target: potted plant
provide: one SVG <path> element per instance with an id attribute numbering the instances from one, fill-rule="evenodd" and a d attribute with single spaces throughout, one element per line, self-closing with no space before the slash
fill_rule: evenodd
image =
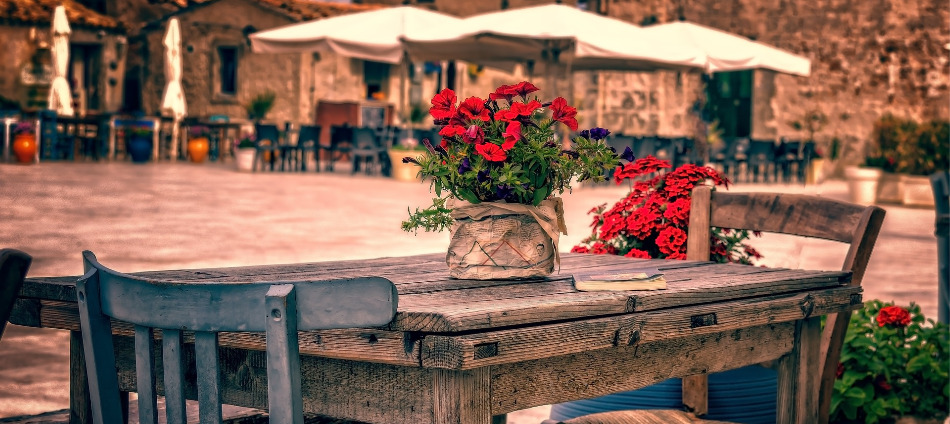
<path id="1" fill-rule="evenodd" d="M 35 128 L 33 123 L 29 121 L 19 121 L 13 128 L 12 132 L 14 136 L 13 146 L 12 147 L 15 155 L 19 163 L 34 163 L 37 151 Z"/>
<path id="2" fill-rule="evenodd" d="M 830 416 L 832 423 L 878 423 L 909 422 L 943 422 L 950 407 L 950 374 L 950 334 L 946 324 L 927 319 L 921 314 L 919 306 L 912 303 L 908 309 L 874 300 L 865 303 L 863 309 L 853 312 L 843 346 L 833 391 Z"/>
<path id="3" fill-rule="evenodd" d="M 903 196 L 903 187 L 897 167 L 899 154 L 898 147 L 902 141 L 916 132 L 917 124 L 913 121 L 901 119 L 891 114 L 885 114 L 875 122 L 872 132 L 873 154 L 866 160 L 865 165 L 882 169 L 876 193 L 876 202 L 881 203 L 888 203 L 901 204 Z"/>
<path id="4" fill-rule="evenodd" d="M 189 127 L 189 139 L 187 149 L 190 160 L 196 163 L 202 163 L 206 159 L 210 144 L 209 140 L 211 136 L 210 130 L 207 126 L 199 125 Z"/>
<path id="5" fill-rule="evenodd" d="M 420 169 L 415 162 L 401 160 L 409 156 L 418 161 L 426 151 L 425 146 L 414 138 L 404 138 L 397 144 L 391 147 L 388 152 L 392 166 L 392 174 L 393 178 L 399 181 L 421 181 L 419 173 Z"/>
<path id="6" fill-rule="evenodd" d="M 262 121 L 274 106 L 276 99 L 276 93 L 272 91 L 268 90 L 258 94 L 251 98 L 249 102 L 245 106 L 246 110 L 248 114 L 248 118 L 256 122 Z"/>
<path id="7" fill-rule="evenodd" d="M 141 125 L 133 126 L 128 129 L 128 142 L 127 147 L 129 155 L 134 163 L 143 163 L 148 161 L 152 151 L 152 142 L 153 134 L 152 129 Z"/>
<path id="8" fill-rule="evenodd" d="M 256 145 L 256 137 L 253 133 L 245 132 L 235 144 L 235 149 L 234 154 L 236 161 L 235 161 L 238 171 L 247 172 L 253 171 L 256 154 L 257 150 Z"/>
<path id="9" fill-rule="evenodd" d="M 556 249 L 559 234 L 566 231 L 563 222 L 563 208 L 558 194 L 570 189 L 573 181 L 605 181 L 605 171 L 619 164 L 619 156 L 603 141 L 610 131 L 600 128 L 589 129 L 566 144 L 558 139 L 558 125 L 565 125 L 573 131 L 577 130 L 576 110 L 560 97 L 546 103 L 528 96 L 539 89 L 528 81 L 499 87 L 486 99 L 471 96 L 459 103 L 453 90 L 444 89 L 431 100 L 430 114 L 441 128 L 442 142 L 438 145 L 423 141 L 427 150 L 419 158 L 407 157 L 402 161 L 418 164 L 422 176 L 429 179 L 436 194 L 431 206 L 422 210 L 417 208 L 401 226 L 405 231 L 450 229 L 450 244 L 446 259 L 451 277 L 474 279 L 518 278 L 548 275 L 553 271 L 558 257 Z"/>
<path id="10" fill-rule="evenodd" d="M 900 181 L 902 186 L 901 201 L 904 205 L 932 207 L 936 204 L 931 188 L 929 176 L 941 171 L 946 172 L 950 167 L 950 159 L 948 159 L 948 147 L 950 147 L 950 122 L 933 120 L 920 125 L 906 125 L 914 131 L 909 131 L 898 140 L 896 169 L 900 174 Z"/>

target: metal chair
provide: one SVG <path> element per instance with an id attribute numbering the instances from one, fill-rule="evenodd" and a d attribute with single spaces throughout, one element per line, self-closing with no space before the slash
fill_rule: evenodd
<path id="1" fill-rule="evenodd" d="M 321 146 L 319 141 L 322 127 L 319 125 L 302 125 L 299 130 L 295 148 L 297 152 L 300 170 L 305 172 L 307 169 L 308 153 L 312 152 L 314 159 L 314 165 L 315 171 L 319 171 L 320 154 Z"/>
<path id="2" fill-rule="evenodd" d="M 326 169 L 333 172 L 334 162 L 349 154 L 353 147 L 353 134 L 354 128 L 346 123 L 342 125 L 332 125 L 330 128 L 330 145 L 323 150 L 326 151 L 328 161 Z"/>
<path id="3" fill-rule="evenodd" d="M 13 306 L 24 281 L 26 275 L 32 260 L 31 256 L 21 251 L 13 249 L 0 249 L 0 339 L 2 337 L 6 324 L 12 313 Z"/>
<path id="4" fill-rule="evenodd" d="M 811 154 L 805 150 L 807 143 L 803 143 L 799 140 L 795 140 L 782 138 L 780 144 L 777 149 L 775 174 L 777 179 L 781 173 L 781 181 L 786 183 L 791 182 L 793 175 L 798 178 L 800 182 L 804 182 L 805 166 L 810 159 Z"/>
<path id="5" fill-rule="evenodd" d="M 352 173 L 358 172 L 361 164 L 365 173 L 370 174 L 376 171 L 378 166 L 381 173 L 382 169 L 382 156 L 386 151 L 386 147 L 383 146 L 374 128 L 361 127 L 353 129 L 353 147 L 351 151 L 352 159 Z"/>
<path id="6" fill-rule="evenodd" d="M 746 153 L 746 179 L 755 182 L 759 182 L 759 177 L 762 177 L 763 182 L 768 182 L 770 174 L 774 174 L 772 168 L 775 162 L 776 147 L 774 141 L 770 140 L 753 140 L 750 141 L 748 150 Z"/>
<path id="7" fill-rule="evenodd" d="M 821 197 L 795 194 L 713 192 L 709 185 L 693 188 L 689 228 L 687 240 L 687 260 L 710 260 L 710 227 L 742 229 L 817 238 L 850 244 L 841 269 L 853 273 L 849 285 L 860 286 L 886 211 L 876 206 L 862 206 Z M 706 374 L 687 377 L 683 380 L 683 402 L 685 411 L 627 410 L 587 415 L 563 421 L 564 424 L 615 424 L 630 423 L 643 424 L 679 422 L 705 422 L 694 417 L 707 414 L 707 391 Z M 821 371 L 818 416 L 821 423 L 828 423 L 831 397 L 842 346 L 850 317 L 850 312 L 828 315 L 821 337 L 819 367 Z M 786 362 L 780 359 L 778 371 L 782 377 L 793 378 L 797 371 L 785 366 Z M 811 317 L 806 325 L 818 326 L 817 317 Z M 544 424 L 556 424 L 554 420 L 546 420 Z"/>
<path id="8" fill-rule="evenodd" d="M 111 324 L 111 318 L 134 324 L 135 377 L 140 423 L 157 423 L 155 329 L 161 329 L 161 361 L 167 422 L 171 424 L 186 423 L 185 394 L 197 388 L 200 423 L 222 423 L 221 401 L 222 367 L 230 364 L 219 349 L 219 332 L 265 332 L 269 419 L 271 423 L 303 423 L 298 331 L 381 326 L 390 322 L 396 313 L 397 291 L 390 281 L 377 276 L 333 281 L 170 283 L 118 273 L 100 264 L 92 252 L 84 251 L 83 256 L 85 273 L 76 284 L 83 346 L 89 379 L 93 417 L 95 424 L 123 423 L 124 419 L 120 402 L 120 390 Z M 184 342 L 186 332 L 194 335 L 193 349 Z"/>
<path id="9" fill-rule="evenodd" d="M 255 160 L 253 169 L 256 170 L 260 162 L 262 171 L 267 163 L 264 162 L 269 162 L 270 170 L 274 171 L 277 160 L 281 154 L 280 133 L 277 125 L 269 124 L 255 124 L 256 144 Z"/>

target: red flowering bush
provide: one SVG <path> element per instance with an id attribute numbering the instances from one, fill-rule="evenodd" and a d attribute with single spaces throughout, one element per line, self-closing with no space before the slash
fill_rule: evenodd
<path id="1" fill-rule="evenodd" d="M 459 102 L 454 91 L 446 88 L 432 98 L 430 112 L 436 124 L 441 126 L 442 142 L 435 146 L 428 140 L 423 140 L 428 152 L 418 158 L 407 157 L 402 161 L 418 164 L 422 177 L 430 179 L 437 196 L 432 206 L 424 210 L 417 209 L 402 226 L 407 231 L 423 228 L 428 231 L 445 229 L 452 223 L 446 203 L 448 197 L 473 202 L 503 202 L 536 205 L 553 195 L 569 190 L 572 179 L 604 181 L 606 171 L 618 165 L 618 156 L 603 140 L 610 132 L 599 127 L 583 131 L 567 147 L 556 137 L 558 125 L 564 125 L 572 131 L 577 130 L 576 109 L 568 105 L 565 99 L 558 97 L 547 103 L 528 96 L 539 89 L 528 81 L 513 85 L 502 85 L 486 98 L 470 97 Z"/>
<path id="2" fill-rule="evenodd" d="M 689 220 L 691 190 L 696 186 L 710 181 L 717 186 L 728 186 L 729 180 L 711 168 L 686 164 L 664 174 L 659 171 L 671 168 L 670 162 L 650 156 L 634 161 L 618 169 L 613 176 L 618 185 L 626 179 L 632 180 L 632 188 L 629 194 L 608 210 L 605 204 L 589 211 L 593 215 L 592 234 L 571 251 L 577 253 L 614 254 L 638 258 L 686 259 L 687 231 Z M 750 236 L 749 231 L 713 228 L 710 239 L 712 260 L 719 262 L 732 262 L 749 264 L 762 256 L 745 242 Z"/>
<path id="3" fill-rule="evenodd" d="M 831 423 L 888 423 L 901 416 L 944 419 L 950 406 L 950 335 L 947 325 L 925 319 L 917 305 L 911 304 L 908 309 L 874 300 L 865 303 L 864 309 L 853 312 L 845 338 L 832 397 Z"/>

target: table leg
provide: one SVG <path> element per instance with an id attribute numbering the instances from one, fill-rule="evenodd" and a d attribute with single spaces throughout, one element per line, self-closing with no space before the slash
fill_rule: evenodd
<path id="1" fill-rule="evenodd" d="M 794 346 L 791 352 L 780 359 L 778 368 L 777 423 L 786 424 L 827 423 L 828 417 L 818 417 L 821 372 L 819 356 L 821 336 L 820 317 L 812 317 L 800 320 L 796 324 Z"/>
<path id="2" fill-rule="evenodd" d="M 439 369 L 433 370 L 433 423 L 440 424 L 493 424 L 498 423 L 491 415 L 490 395 L 491 397 L 490 367 L 484 367 L 473 370 L 465 371 L 458 371 Z"/>
<path id="3" fill-rule="evenodd" d="M 91 404 L 91 400 L 88 388 L 87 374 L 84 359 L 82 336 L 80 331 L 70 331 L 70 403 L 69 424 L 83 424 L 92 422 Z"/>

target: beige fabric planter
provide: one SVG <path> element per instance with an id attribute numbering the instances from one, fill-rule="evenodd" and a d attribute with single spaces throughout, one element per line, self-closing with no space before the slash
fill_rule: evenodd
<path id="1" fill-rule="evenodd" d="M 463 201 L 456 201 L 448 205 L 452 210 L 453 223 L 446 260 L 451 277 L 463 279 L 503 279 L 536 277 L 550 275 L 559 263 L 557 247 L 559 235 L 566 232 L 563 215 L 563 206 L 560 198 L 553 198 L 544 201 L 538 206 L 497 202 L 488 202 L 473 204 Z"/>

